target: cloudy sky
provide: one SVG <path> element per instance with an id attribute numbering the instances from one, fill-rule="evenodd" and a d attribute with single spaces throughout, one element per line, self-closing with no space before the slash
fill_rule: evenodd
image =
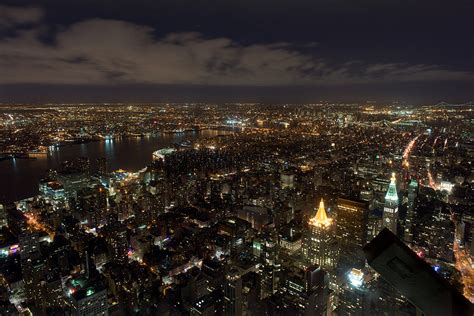
<path id="1" fill-rule="evenodd" d="M 78 1 L 2 1 L 0 7 L 0 102 L 143 101 L 235 101 L 308 102 L 321 100 L 348 101 L 379 100 L 421 103 L 445 100 L 453 102 L 474 100 L 474 1 L 316 0 L 235 0 L 105 1 L 82 0 Z"/>

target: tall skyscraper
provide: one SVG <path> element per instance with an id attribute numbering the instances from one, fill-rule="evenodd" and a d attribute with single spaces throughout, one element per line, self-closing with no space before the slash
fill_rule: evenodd
<path id="1" fill-rule="evenodd" d="M 117 225 L 110 225 L 108 233 L 107 231 L 106 239 L 108 243 L 109 249 L 109 255 L 111 260 L 121 263 L 126 263 L 128 259 L 127 255 L 128 249 L 128 239 L 126 226 L 120 223 L 115 224 Z"/>
<path id="2" fill-rule="evenodd" d="M 408 187 L 408 194 L 407 213 L 405 223 L 404 236 L 404 240 L 406 244 L 411 244 L 413 237 L 413 223 L 415 216 L 415 204 L 418 191 L 418 182 L 414 179 L 412 179 Z"/>
<path id="3" fill-rule="evenodd" d="M 42 310 L 46 307 L 44 303 L 44 290 L 42 282 L 43 282 L 45 275 L 48 270 L 48 262 L 44 259 L 40 250 L 39 233 L 26 233 L 19 236 L 19 243 L 21 251 L 21 267 L 25 291 L 29 298 L 38 309 Z"/>
<path id="4" fill-rule="evenodd" d="M 327 273 L 317 265 L 312 265 L 303 269 L 292 267 L 284 272 L 285 281 L 282 285 L 282 290 L 269 301 L 271 306 L 266 312 L 270 315 L 299 315 L 306 316 L 327 315 L 329 290 Z"/>
<path id="5" fill-rule="evenodd" d="M 391 179 L 385 198 L 384 208 L 383 215 L 383 226 L 388 228 L 390 230 L 395 234 L 397 234 L 398 218 L 398 210 L 399 202 L 396 184 L 395 174 L 393 172 Z"/>
<path id="6" fill-rule="evenodd" d="M 362 248 L 366 243 L 368 212 L 368 204 L 363 201 L 340 198 L 337 200 L 336 211 L 336 238 L 339 248 L 339 252 L 337 269 L 344 273 L 353 268 L 363 268 L 365 264 L 365 257 Z"/>
<path id="7" fill-rule="evenodd" d="M 229 316 L 238 316 L 242 315 L 242 280 L 239 272 L 237 268 L 232 267 L 226 275 L 224 285 L 224 315 Z"/>
<path id="8" fill-rule="evenodd" d="M 435 212 L 426 223 L 422 223 L 420 229 L 427 238 L 422 241 L 418 239 L 417 244 L 425 244 L 428 251 L 428 256 L 432 258 L 440 259 L 445 262 L 453 262 L 454 258 L 453 248 L 455 228 L 451 219 L 451 213 L 449 209 L 440 209 L 435 211 Z"/>
<path id="9" fill-rule="evenodd" d="M 273 294 L 277 290 L 277 286 L 279 281 L 279 275 L 281 267 L 279 262 L 278 253 L 278 244 L 273 241 L 277 240 L 277 236 L 273 236 L 272 234 L 265 234 L 261 242 L 254 241 L 254 247 L 255 253 L 259 253 L 262 263 L 260 267 L 261 269 L 260 297 L 265 298 Z"/>
<path id="10" fill-rule="evenodd" d="M 335 226 L 332 219 L 327 216 L 323 200 L 321 199 L 316 215 L 309 220 L 308 230 L 305 236 L 304 240 L 303 253 L 306 259 L 309 264 L 316 264 L 328 272 L 335 268 L 336 261 L 336 250 L 337 248 L 335 244 Z"/>
<path id="11" fill-rule="evenodd" d="M 24 258 L 23 253 L 22 255 L 21 266 L 24 284 L 25 292 L 30 300 L 37 308 L 42 309 L 44 301 L 43 292 L 42 281 L 46 272 L 48 268 L 46 260 L 37 253 L 35 256 Z"/>
<path id="12" fill-rule="evenodd" d="M 54 309 L 63 307 L 65 303 L 64 298 L 61 280 L 61 278 L 58 270 L 50 270 L 45 273 L 43 281 L 41 282 L 42 286 L 43 298 L 43 304 L 42 304 L 44 308 L 49 308 Z"/>
<path id="13" fill-rule="evenodd" d="M 364 309 L 365 301 L 366 291 L 364 287 L 364 276 L 362 271 L 358 269 L 353 268 L 347 272 L 341 283 L 342 283 L 340 295 L 339 307 L 337 309 L 337 315 L 365 315 L 368 309 Z"/>

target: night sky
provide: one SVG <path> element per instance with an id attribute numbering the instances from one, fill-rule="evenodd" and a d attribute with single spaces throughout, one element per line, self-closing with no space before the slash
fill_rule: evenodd
<path id="1" fill-rule="evenodd" d="M 296 102 L 337 101 L 399 101 L 420 104 L 439 101 L 460 102 L 474 100 L 474 1 L 379 0 L 375 1 L 319 0 L 267 0 L 121 1 L 56 0 L 42 1 L 0 0 L 0 102 L 104 102 L 133 101 L 137 102 L 188 101 Z"/>

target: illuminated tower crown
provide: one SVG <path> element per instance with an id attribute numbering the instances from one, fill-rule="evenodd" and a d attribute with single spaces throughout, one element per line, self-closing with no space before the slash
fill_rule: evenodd
<path id="1" fill-rule="evenodd" d="M 315 216 L 315 217 L 310 218 L 309 223 L 311 225 L 319 227 L 327 227 L 332 223 L 332 219 L 328 218 L 327 213 L 326 213 L 323 199 L 321 199 L 318 210 Z"/>
<path id="2" fill-rule="evenodd" d="M 385 197 L 385 201 L 387 202 L 391 202 L 394 204 L 396 203 L 398 206 L 398 201 L 399 201 L 397 192 L 396 183 L 395 173 L 392 173 L 391 181 Z"/>
<path id="3" fill-rule="evenodd" d="M 396 185 L 396 180 L 395 175 L 393 172 L 391 179 L 385 198 L 384 208 L 383 213 L 383 225 L 389 229 L 394 233 L 397 234 L 398 228 L 398 210 L 399 202 Z"/>
<path id="4" fill-rule="evenodd" d="M 332 219 L 327 216 L 323 200 L 321 199 L 318 209 L 314 217 L 309 219 L 309 229 L 306 231 L 304 240 L 302 246 L 304 257 L 308 264 L 313 264 L 315 263 L 327 271 L 335 268 L 337 253 L 334 236 L 335 231 Z"/>

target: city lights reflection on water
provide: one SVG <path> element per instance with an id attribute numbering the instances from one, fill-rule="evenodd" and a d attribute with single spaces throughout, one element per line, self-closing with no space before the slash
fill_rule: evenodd
<path id="1" fill-rule="evenodd" d="M 103 157 L 107 159 L 109 170 L 124 169 L 128 171 L 138 171 L 152 161 L 152 153 L 158 149 L 170 146 L 175 143 L 180 143 L 187 140 L 192 141 L 200 137 L 211 137 L 219 135 L 234 133 L 229 130 L 204 130 L 197 133 L 162 134 L 158 136 L 144 137 L 136 137 L 117 139 L 107 139 L 103 141 L 57 147 L 47 155 L 39 156 L 34 159 L 12 159 L 0 161 L 0 202 L 9 202 L 33 196 L 38 193 L 38 183 L 48 169 L 61 169 L 61 163 L 66 160 L 72 160 L 81 156 L 89 158 L 91 171 L 95 171 L 97 167 L 97 159 Z"/>

